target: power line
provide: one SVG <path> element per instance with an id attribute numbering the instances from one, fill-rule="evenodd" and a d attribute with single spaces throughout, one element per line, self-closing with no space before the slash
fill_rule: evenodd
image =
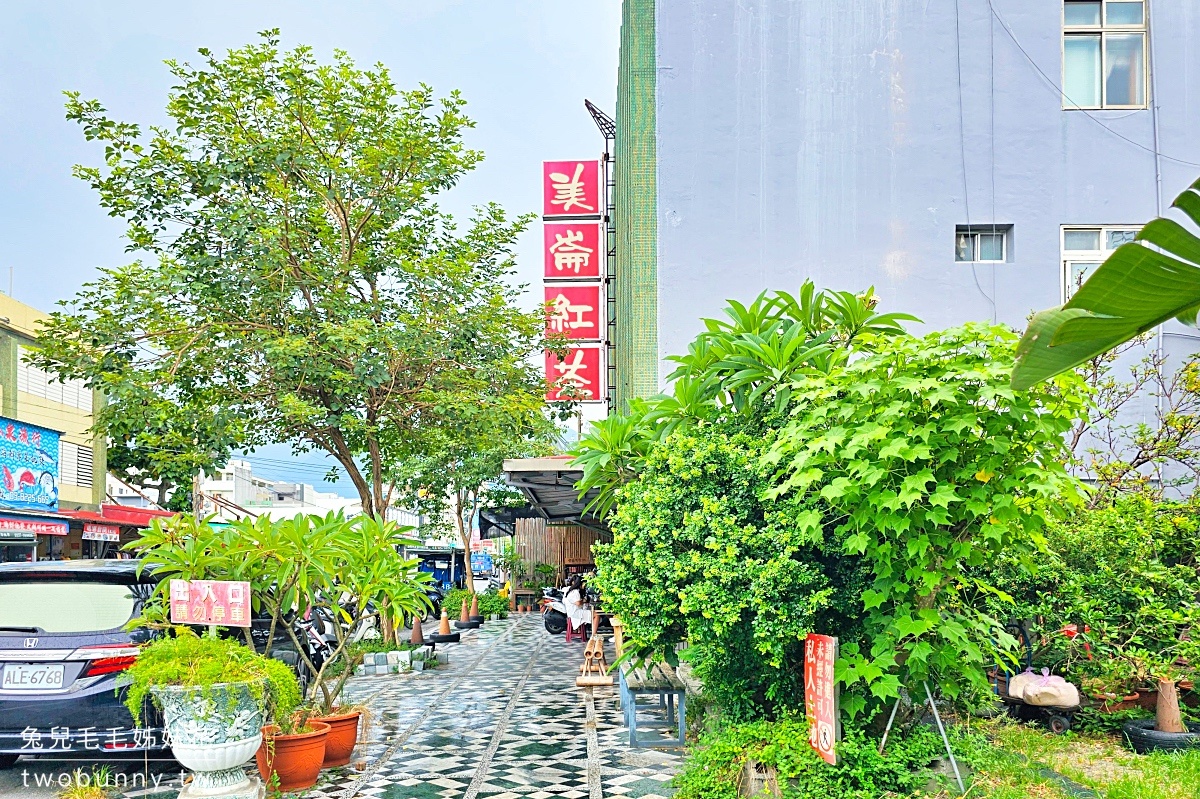
<path id="1" fill-rule="evenodd" d="M 1085 109 L 1078 107 L 1071 97 L 1067 95 L 1061 86 L 1045 73 L 1020 42 L 1008 24 L 996 9 L 993 0 L 988 0 L 988 6 L 991 13 L 1000 24 L 1010 39 L 1028 62 L 1060 99 L 1064 98 L 1075 107 L 1074 109 L 1088 118 L 1109 134 L 1124 141 L 1129 144 L 1157 157 L 1187 166 L 1200 167 L 1200 162 L 1195 162 L 1173 157 L 1165 154 L 1152 147 L 1148 147 L 1110 128 L 1099 119 Z"/>

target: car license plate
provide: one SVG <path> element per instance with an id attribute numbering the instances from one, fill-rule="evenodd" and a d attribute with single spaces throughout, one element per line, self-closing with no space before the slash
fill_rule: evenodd
<path id="1" fill-rule="evenodd" d="M 60 664 L 10 664 L 4 665 L 3 678 L 0 687 L 6 690 L 26 691 L 55 690 L 63 688 L 65 666 Z"/>

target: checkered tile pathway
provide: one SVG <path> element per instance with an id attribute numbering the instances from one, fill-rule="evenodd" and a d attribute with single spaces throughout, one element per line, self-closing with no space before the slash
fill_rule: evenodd
<path id="1" fill-rule="evenodd" d="M 330 773 L 305 799 L 351 799 L 355 797 L 390 799 L 596 799 L 602 796 L 653 799 L 671 796 L 669 781 L 680 765 L 680 754 L 629 748 L 614 690 L 593 689 L 596 740 L 590 785 L 589 774 L 587 691 L 573 684 L 583 657 L 583 643 L 568 644 L 543 630 L 539 616 L 533 615 L 488 624 L 464 637 L 461 644 L 447 646 L 452 663 L 437 670 L 416 674 L 352 679 L 349 694 L 369 707 L 373 716 L 366 742 L 360 745 L 351 768 Z"/>

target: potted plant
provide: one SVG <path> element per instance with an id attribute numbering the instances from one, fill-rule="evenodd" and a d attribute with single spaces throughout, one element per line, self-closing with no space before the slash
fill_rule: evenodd
<path id="1" fill-rule="evenodd" d="M 262 729 L 262 741 L 256 752 L 256 760 L 260 774 L 274 790 L 287 792 L 305 789 L 315 785 L 322 769 L 331 728 L 329 724 L 314 719 L 306 712 L 278 717 L 276 723 L 265 725 Z"/>
<path id="2" fill-rule="evenodd" d="M 131 545 L 167 584 L 169 578 L 241 580 L 250 582 L 255 609 L 266 618 L 266 640 L 275 641 L 278 633 L 288 640 L 308 675 L 305 695 L 313 707 L 312 722 L 329 725 L 324 766 L 348 764 L 358 735 L 362 709 L 340 704 L 341 691 L 354 669 L 345 667 L 348 632 L 361 625 L 378 623 L 385 635 L 403 615 L 414 615 L 430 608 L 422 585 L 431 578 L 417 571 L 417 561 L 399 555 L 410 528 L 362 517 L 347 519 L 339 512 L 322 517 L 299 515 L 290 519 L 260 518 L 235 522 L 220 530 L 188 516 L 155 524 Z M 319 666 L 312 660 L 294 625 L 288 621 L 293 615 L 315 614 L 329 620 L 337 643 Z M 290 735 L 291 719 L 276 717 L 280 735 Z M 248 628 L 245 640 L 252 642 Z"/>
<path id="3" fill-rule="evenodd" d="M 250 782 L 243 767 L 261 745 L 261 729 L 267 717 L 287 717 L 300 700 L 299 686 L 293 673 L 283 662 L 264 657 L 238 641 L 209 635 L 198 636 L 190 628 L 180 627 L 145 646 L 127 673 L 129 684 L 125 703 L 138 723 L 147 697 L 162 710 L 175 758 L 193 773 L 192 791 L 202 794 L 248 786 Z"/>
<path id="4" fill-rule="evenodd" d="M 401 547 L 418 543 L 405 537 L 410 528 L 365 516 L 340 523 L 317 560 L 318 590 L 310 592 L 302 601 L 314 612 L 338 622 L 331 625 L 335 638 L 332 649 L 319 667 L 311 661 L 292 627 L 287 628 L 311 673 L 315 675 L 310 683 L 308 699 L 313 707 L 312 722 L 329 726 L 323 761 L 324 768 L 342 766 L 350 763 L 363 713 L 362 707 L 341 703 L 342 690 L 353 671 L 348 662 L 349 631 L 374 620 L 382 627 L 395 629 L 405 616 L 415 616 L 432 609 L 423 586 L 431 577 L 417 570 L 418 560 L 402 557 Z"/>
<path id="5" fill-rule="evenodd" d="M 1167 751 L 1200 747 L 1200 730 L 1192 731 L 1183 723 L 1180 706 L 1178 683 L 1195 675 L 1190 662 L 1200 662 L 1200 646 L 1190 640 L 1178 640 L 1165 644 L 1153 651 L 1133 647 L 1124 654 L 1135 669 L 1146 674 L 1157 685 L 1157 696 L 1154 719 L 1132 719 L 1123 725 L 1123 730 L 1131 748 L 1140 753 L 1162 750 Z"/>

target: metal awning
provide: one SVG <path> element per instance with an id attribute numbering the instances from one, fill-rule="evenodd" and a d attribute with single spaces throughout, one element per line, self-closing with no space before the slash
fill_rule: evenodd
<path id="1" fill-rule="evenodd" d="M 594 489 L 581 499 L 575 485 L 582 477 L 582 470 L 572 468 L 571 456 L 559 456 L 506 460 L 503 465 L 506 483 L 522 492 L 530 504 L 542 518 L 554 522 L 577 522 L 591 526 L 599 521 L 589 514 L 585 514 L 584 509 L 599 493 Z"/>

